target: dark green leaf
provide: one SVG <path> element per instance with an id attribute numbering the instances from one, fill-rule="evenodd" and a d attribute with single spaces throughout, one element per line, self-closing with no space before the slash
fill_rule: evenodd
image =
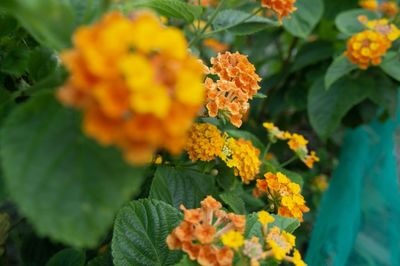
<path id="1" fill-rule="evenodd" d="M 161 200 L 178 208 L 182 203 L 188 208 L 194 208 L 199 206 L 201 200 L 203 200 L 207 195 L 211 195 L 214 191 L 215 184 L 215 180 L 214 176 L 204 174 L 194 170 L 181 168 L 177 168 L 169 166 L 161 166 L 157 168 L 153 182 L 150 191 L 150 198 Z"/>
<path id="2" fill-rule="evenodd" d="M 178 210 L 167 204 L 161 201 L 145 199 L 146 200 L 133 201 L 119 211 L 115 223 L 112 244 L 112 253 L 115 266 L 125 265 L 146 266 L 150 265 L 155 266 L 164 266 L 173 265 L 181 260 L 182 253 L 177 251 L 170 251 L 167 246 L 166 241 L 167 235 L 180 223 L 182 216 Z"/>
<path id="3" fill-rule="evenodd" d="M 285 29 L 295 36 L 302 38 L 306 38 L 313 30 L 321 18 L 323 13 L 324 6 L 322 0 L 312 0 L 314 1 L 306 0 L 298 0 L 295 4 L 297 10 L 288 17 L 283 20 L 283 25 Z"/>
<path id="4" fill-rule="evenodd" d="M 50 75 L 55 71 L 57 64 L 57 60 L 56 56 L 53 51 L 47 48 L 41 47 L 36 47 L 31 53 L 29 59 L 28 69 L 31 77 L 35 82 L 40 80 Z"/>
<path id="5" fill-rule="evenodd" d="M 345 55 L 341 55 L 335 59 L 329 67 L 325 75 L 325 86 L 328 91 L 332 85 L 332 84 L 345 75 L 358 68 L 358 66 L 354 64 L 353 65 Z"/>
<path id="6" fill-rule="evenodd" d="M 375 84 L 374 89 L 372 89 L 369 98 L 372 101 L 386 109 L 392 117 L 396 116 L 397 103 L 398 85 L 383 73 L 375 78 L 374 76 Z"/>
<path id="7" fill-rule="evenodd" d="M 334 50 L 332 44 L 328 42 L 320 41 L 315 42 L 307 43 L 300 49 L 296 56 L 291 69 L 291 73 L 297 71 L 305 67 L 312 65 L 316 63 L 330 58 L 333 54 Z"/>
<path id="8" fill-rule="evenodd" d="M 202 13 L 202 7 L 198 6 L 191 5 L 181 1 L 177 0 L 135 0 L 137 1 L 132 1 L 121 4 L 119 4 L 118 8 L 123 11 L 127 13 L 135 9 L 142 8 L 150 8 L 156 11 L 161 15 L 168 17 L 177 18 L 182 19 L 188 22 L 191 22 L 196 19 L 200 17 Z"/>
<path id="9" fill-rule="evenodd" d="M 107 252 L 98 256 L 94 258 L 88 262 L 87 266 L 113 266 L 112 257 L 110 252 L 108 250 Z"/>
<path id="10" fill-rule="evenodd" d="M 227 9 L 220 12 L 215 19 L 213 23 L 214 30 L 219 31 L 228 30 L 233 33 L 239 35 L 245 35 L 249 34 L 274 26 L 278 26 L 277 22 L 264 17 L 256 16 L 251 16 L 253 15 L 242 11 L 236 10 Z"/>
<path id="11" fill-rule="evenodd" d="M 21 105 L 11 113 L 4 125 L 1 134 L 1 156 L 5 179 L 10 195 L 17 204 L 22 214 L 26 216 L 36 229 L 38 233 L 75 246 L 94 246 L 112 223 L 115 212 L 133 193 L 137 192 L 142 182 L 142 170 L 127 165 L 122 159 L 119 152 L 110 148 L 101 147 L 93 141 L 86 138 L 81 132 L 79 116 L 74 111 L 64 108 L 56 102 L 52 95 L 39 95 L 32 98 L 28 103 Z"/>
<path id="12" fill-rule="evenodd" d="M 81 251 L 70 248 L 69 249 L 65 249 L 57 253 L 47 262 L 46 266 L 83 266 L 85 263 L 85 253 Z"/>
<path id="13" fill-rule="evenodd" d="M 225 192 L 219 195 L 219 196 L 225 204 L 226 204 L 230 207 L 232 211 L 238 214 L 246 214 L 246 211 L 244 202 L 238 194 L 233 191 L 228 191 L 230 192 Z"/>
<path id="14" fill-rule="evenodd" d="M 365 27 L 358 19 L 359 16 L 366 16 L 369 20 L 376 19 L 378 18 L 378 14 L 372 11 L 367 10 L 363 9 L 353 9 L 355 10 L 351 10 L 345 11 L 341 13 L 336 17 L 335 22 L 338 29 L 343 33 L 349 36 L 362 31 L 366 28 Z"/>
<path id="15" fill-rule="evenodd" d="M 20 76 L 26 71 L 28 65 L 29 57 L 29 50 L 25 49 L 21 47 L 16 47 L 16 48 L 6 53 L 3 59 L 1 60 L 0 65 L 0 72 L 6 73 L 15 76 L 19 77 Z"/>
<path id="16" fill-rule="evenodd" d="M 198 266 L 198 263 L 189 259 L 190 258 L 186 255 L 184 255 L 182 259 L 179 263 L 178 263 L 173 266 Z"/>
<path id="17" fill-rule="evenodd" d="M 283 217 L 279 215 L 273 215 L 275 219 L 275 221 L 269 226 L 276 226 L 280 228 L 282 230 L 284 230 L 290 233 L 293 233 L 300 225 L 300 223 L 298 219 L 294 218 Z"/>
<path id="18" fill-rule="evenodd" d="M 371 89 L 373 89 L 373 81 L 369 79 L 361 79 L 353 80 L 349 78 L 343 78 L 333 84 L 330 90 L 326 91 L 323 80 L 322 78 L 315 81 L 309 92 L 308 99 L 308 114 L 311 124 L 321 138 L 325 139 L 330 136 L 339 125 L 341 120 L 351 108 L 369 96 Z"/>
<path id="19" fill-rule="evenodd" d="M 400 57 L 399 53 L 395 52 L 388 52 L 384 57 L 383 61 L 380 65 L 381 69 L 387 74 L 398 81 L 400 81 Z"/>

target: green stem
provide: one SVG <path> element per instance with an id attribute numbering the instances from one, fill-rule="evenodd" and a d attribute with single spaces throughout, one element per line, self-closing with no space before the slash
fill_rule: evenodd
<path id="1" fill-rule="evenodd" d="M 265 157 L 268 153 L 272 144 L 273 143 L 269 142 L 266 147 L 265 151 L 264 152 Z"/>
<path id="2" fill-rule="evenodd" d="M 209 27 L 211 26 L 212 22 L 213 22 L 226 1 L 227 0 L 221 0 L 208 21 L 207 22 L 203 29 L 199 32 L 197 32 L 196 36 L 190 41 L 189 46 L 190 47 L 197 43 L 202 37 L 202 36 Z"/>
<path id="3" fill-rule="evenodd" d="M 286 161 L 280 165 L 280 168 L 283 168 L 291 163 L 297 159 L 297 156 L 293 156 L 293 157 Z"/>

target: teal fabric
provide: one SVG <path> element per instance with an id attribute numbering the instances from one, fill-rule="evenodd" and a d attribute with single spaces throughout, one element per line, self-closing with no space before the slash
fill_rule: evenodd
<path id="1" fill-rule="evenodd" d="M 323 266 L 327 265 L 340 266 L 366 266 L 370 265 L 395 266 L 400 266 L 400 203 L 399 180 L 397 172 L 395 134 L 399 122 L 390 120 L 384 123 L 376 121 L 367 126 L 363 126 L 356 129 L 347 131 L 342 148 L 339 165 L 333 174 L 330 185 L 321 202 L 319 215 L 315 224 L 306 257 L 306 261 L 309 266 Z"/>

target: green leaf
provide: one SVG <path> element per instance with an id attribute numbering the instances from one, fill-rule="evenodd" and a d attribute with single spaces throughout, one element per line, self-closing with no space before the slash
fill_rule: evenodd
<path id="1" fill-rule="evenodd" d="M 71 36 L 75 28 L 80 24 L 92 22 L 102 12 L 104 5 L 104 0 L 91 0 L 87 1 L 73 0 L 32 0 L 28 1 L 24 0 L 2 0 L 0 4 L 0 8 L 4 8 L 8 12 L 13 15 L 30 34 L 39 42 L 43 45 L 58 50 L 65 49 L 71 45 Z"/>
<path id="2" fill-rule="evenodd" d="M 276 226 L 280 228 L 281 230 L 285 230 L 286 232 L 293 233 L 300 225 L 300 223 L 298 219 L 294 218 L 282 217 L 283 216 L 273 214 L 272 216 L 276 219 L 275 220 L 270 226 L 271 227 Z"/>
<path id="3" fill-rule="evenodd" d="M 107 251 L 107 252 L 96 257 L 92 259 L 88 262 L 87 266 L 113 266 L 112 258 L 111 253 L 112 252 Z"/>
<path id="4" fill-rule="evenodd" d="M 395 52 L 388 52 L 384 57 L 383 61 L 380 65 L 380 68 L 387 74 L 398 81 L 400 81 L 400 58 L 399 53 Z"/>
<path id="5" fill-rule="evenodd" d="M 142 8 L 151 8 L 157 12 L 161 15 L 168 17 L 182 19 L 188 22 L 191 22 L 196 19 L 200 17 L 202 13 L 202 7 L 193 5 L 177 0 L 135 0 L 137 1 L 132 1 L 121 4 L 118 4 L 118 8 L 123 11 L 127 13 L 135 9 Z"/>
<path id="6" fill-rule="evenodd" d="M 159 166 L 156 171 L 155 176 L 150 191 L 149 198 L 161 200 L 177 208 L 182 204 L 189 209 L 198 207 L 201 201 L 208 195 L 213 194 L 215 186 L 215 177 L 213 176 L 204 174 L 194 170 L 182 168 L 177 168 L 169 166 Z"/>
<path id="7" fill-rule="evenodd" d="M 325 88 L 324 83 L 322 78 L 315 81 L 310 89 L 308 97 L 308 115 L 312 126 L 316 131 L 319 136 L 323 139 L 325 139 L 330 136 L 333 131 L 337 128 L 341 121 L 341 120 L 351 108 L 365 99 L 373 88 L 373 80 L 367 79 L 357 79 L 355 80 L 345 77 L 334 83 L 331 89 L 327 91 Z"/>
<path id="8" fill-rule="evenodd" d="M 265 146 L 264 145 L 256 136 L 251 133 L 247 131 L 241 130 L 227 130 L 228 135 L 237 139 L 238 139 L 242 138 L 251 142 L 252 142 L 253 146 L 260 150 L 260 155 L 265 150 Z"/>
<path id="9" fill-rule="evenodd" d="M 295 72 L 303 68 L 314 64 L 319 62 L 330 58 L 333 54 L 334 50 L 332 44 L 328 42 L 322 41 L 314 41 L 316 42 L 307 43 L 302 47 L 296 55 L 295 59 L 291 68 L 291 72 Z"/>
<path id="10" fill-rule="evenodd" d="M 232 210 L 232 211 L 238 214 L 246 214 L 246 211 L 244 202 L 238 194 L 232 191 L 228 191 L 230 192 L 225 192 L 219 195 L 219 196 L 225 204 L 226 203 Z"/>
<path id="11" fill-rule="evenodd" d="M 83 266 L 85 263 L 85 257 L 86 257 L 84 252 L 70 248 L 62 250 L 54 255 L 46 264 L 46 266 Z"/>
<path id="12" fill-rule="evenodd" d="M 47 48 L 43 47 L 36 47 L 31 53 L 29 58 L 28 67 L 29 72 L 32 79 L 36 82 L 54 73 L 58 63 L 57 58 L 53 51 Z"/>
<path id="13" fill-rule="evenodd" d="M 339 30 L 341 32 L 345 34 L 350 36 L 356 33 L 363 31 L 365 27 L 358 19 L 359 16 L 366 16 L 369 20 L 376 19 L 378 18 L 378 14 L 375 12 L 363 9 L 356 9 L 352 10 L 349 10 L 342 12 L 337 16 L 335 20 L 336 26 Z"/>
<path id="14" fill-rule="evenodd" d="M 260 237 L 258 238 L 263 239 L 262 230 L 262 226 L 260 222 L 258 220 L 258 214 L 256 213 L 251 213 L 246 216 L 246 226 L 244 235 L 246 239 L 250 239 L 253 236 Z"/>
<path id="15" fill-rule="evenodd" d="M 219 12 L 217 16 L 213 22 L 213 27 L 215 31 L 219 31 L 228 30 L 234 34 L 239 35 L 246 35 L 251 34 L 269 27 L 275 27 L 279 25 L 277 22 L 267 18 L 259 16 L 251 16 L 253 15 L 248 13 L 238 10 L 227 9 Z"/>
<path id="16" fill-rule="evenodd" d="M 323 0 L 299 0 L 294 4 L 298 9 L 288 17 L 283 19 L 283 25 L 285 29 L 295 36 L 302 38 L 307 38 L 311 33 L 320 20 L 322 16 L 324 9 Z"/>
<path id="17" fill-rule="evenodd" d="M 156 266 L 164 266 L 173 265 L 181 260 L 182 253 L 177 251 L 170 251 L 167 246 L 166 241 L 167 236 L 180 222 L 182 218 L 182 214 L 178 210 L 167 204 L 161 201 L 145 199 L 131 202 L 120 210 L 115 221 L 112 243 L 112 249 L 113 261 L 116 266 L 125 265 L 145 266 L 149 265 Z"/>
<path id="18" fill-rule="evenodd" d="M 398 96 L 397 98 L 398 90 L 398 84 L 390 79 L 388 76 L 383 73 L 378 76 L 374 77 L 375 85 L 373 90 L 372 88 L 369 98 L 372 101 L 386 109 L 392 117 L 396 117 L 397 104 Z"/>
<path id="19" fill-rule="evenodd" d="M 100 238 L 104 235 L 112 223 L 116 210 L 138 190 L 142 181 L 142 170 L 129 166 L 123 161 L 119 152 L 110 148 L 101 147 L 81 134 L 80 120 L 76 112 L 64 108 L 50 95 L 41 94 L 34 97 L 14 110 L 4 123 L 1 135 L 1 156 L 6 184 L 10 195 L 18 206 L 20 211 L 34 226 L 40 235 L 47 236 L 74 246 L 95 246 Z"/>
<path id="20" fill-rule="evenodd" d="M 336 58 L 335 59 L 329 67 L 325 75 L 325 86 L 327 90 L 339 79 L 349 73 L 353 70 L 357 69 L 359 67 L 356 65 L 351 63 L 348 58 L 344 55 L 343 55 Z"/>
<path id="21" fill-rule="evenodd" d="M 198 263 L 189 259 L 190 258 L 186 255 L 184 255 L 182 259 L 179 263 L 178 263 L 173 266 L 198 266 Z"/>
<path id="22" fill-rule="evenodd" d="M 1 72 L 18 77 L 24 74 L 27 68 L 29 59 L 29 50 L 25 49 L 21 47 L 16 47 L 16 48 L 8 52 L 6 52 L 4 58 L 2 58 L 0 66 L 0 72 Z"/>

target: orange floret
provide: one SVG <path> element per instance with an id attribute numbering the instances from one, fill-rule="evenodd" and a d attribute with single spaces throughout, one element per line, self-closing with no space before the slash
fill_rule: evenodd
<path id="1" fill-rule="evenodd" d="M 276 12 L 280 21 L 285 17 L 297 10 L 297 9 L 294 5 L 296 2 L 296 0 L 261 0 L 261 4 L 263 8 L 264 7 L 271 9 L 275 12 Z"/>

